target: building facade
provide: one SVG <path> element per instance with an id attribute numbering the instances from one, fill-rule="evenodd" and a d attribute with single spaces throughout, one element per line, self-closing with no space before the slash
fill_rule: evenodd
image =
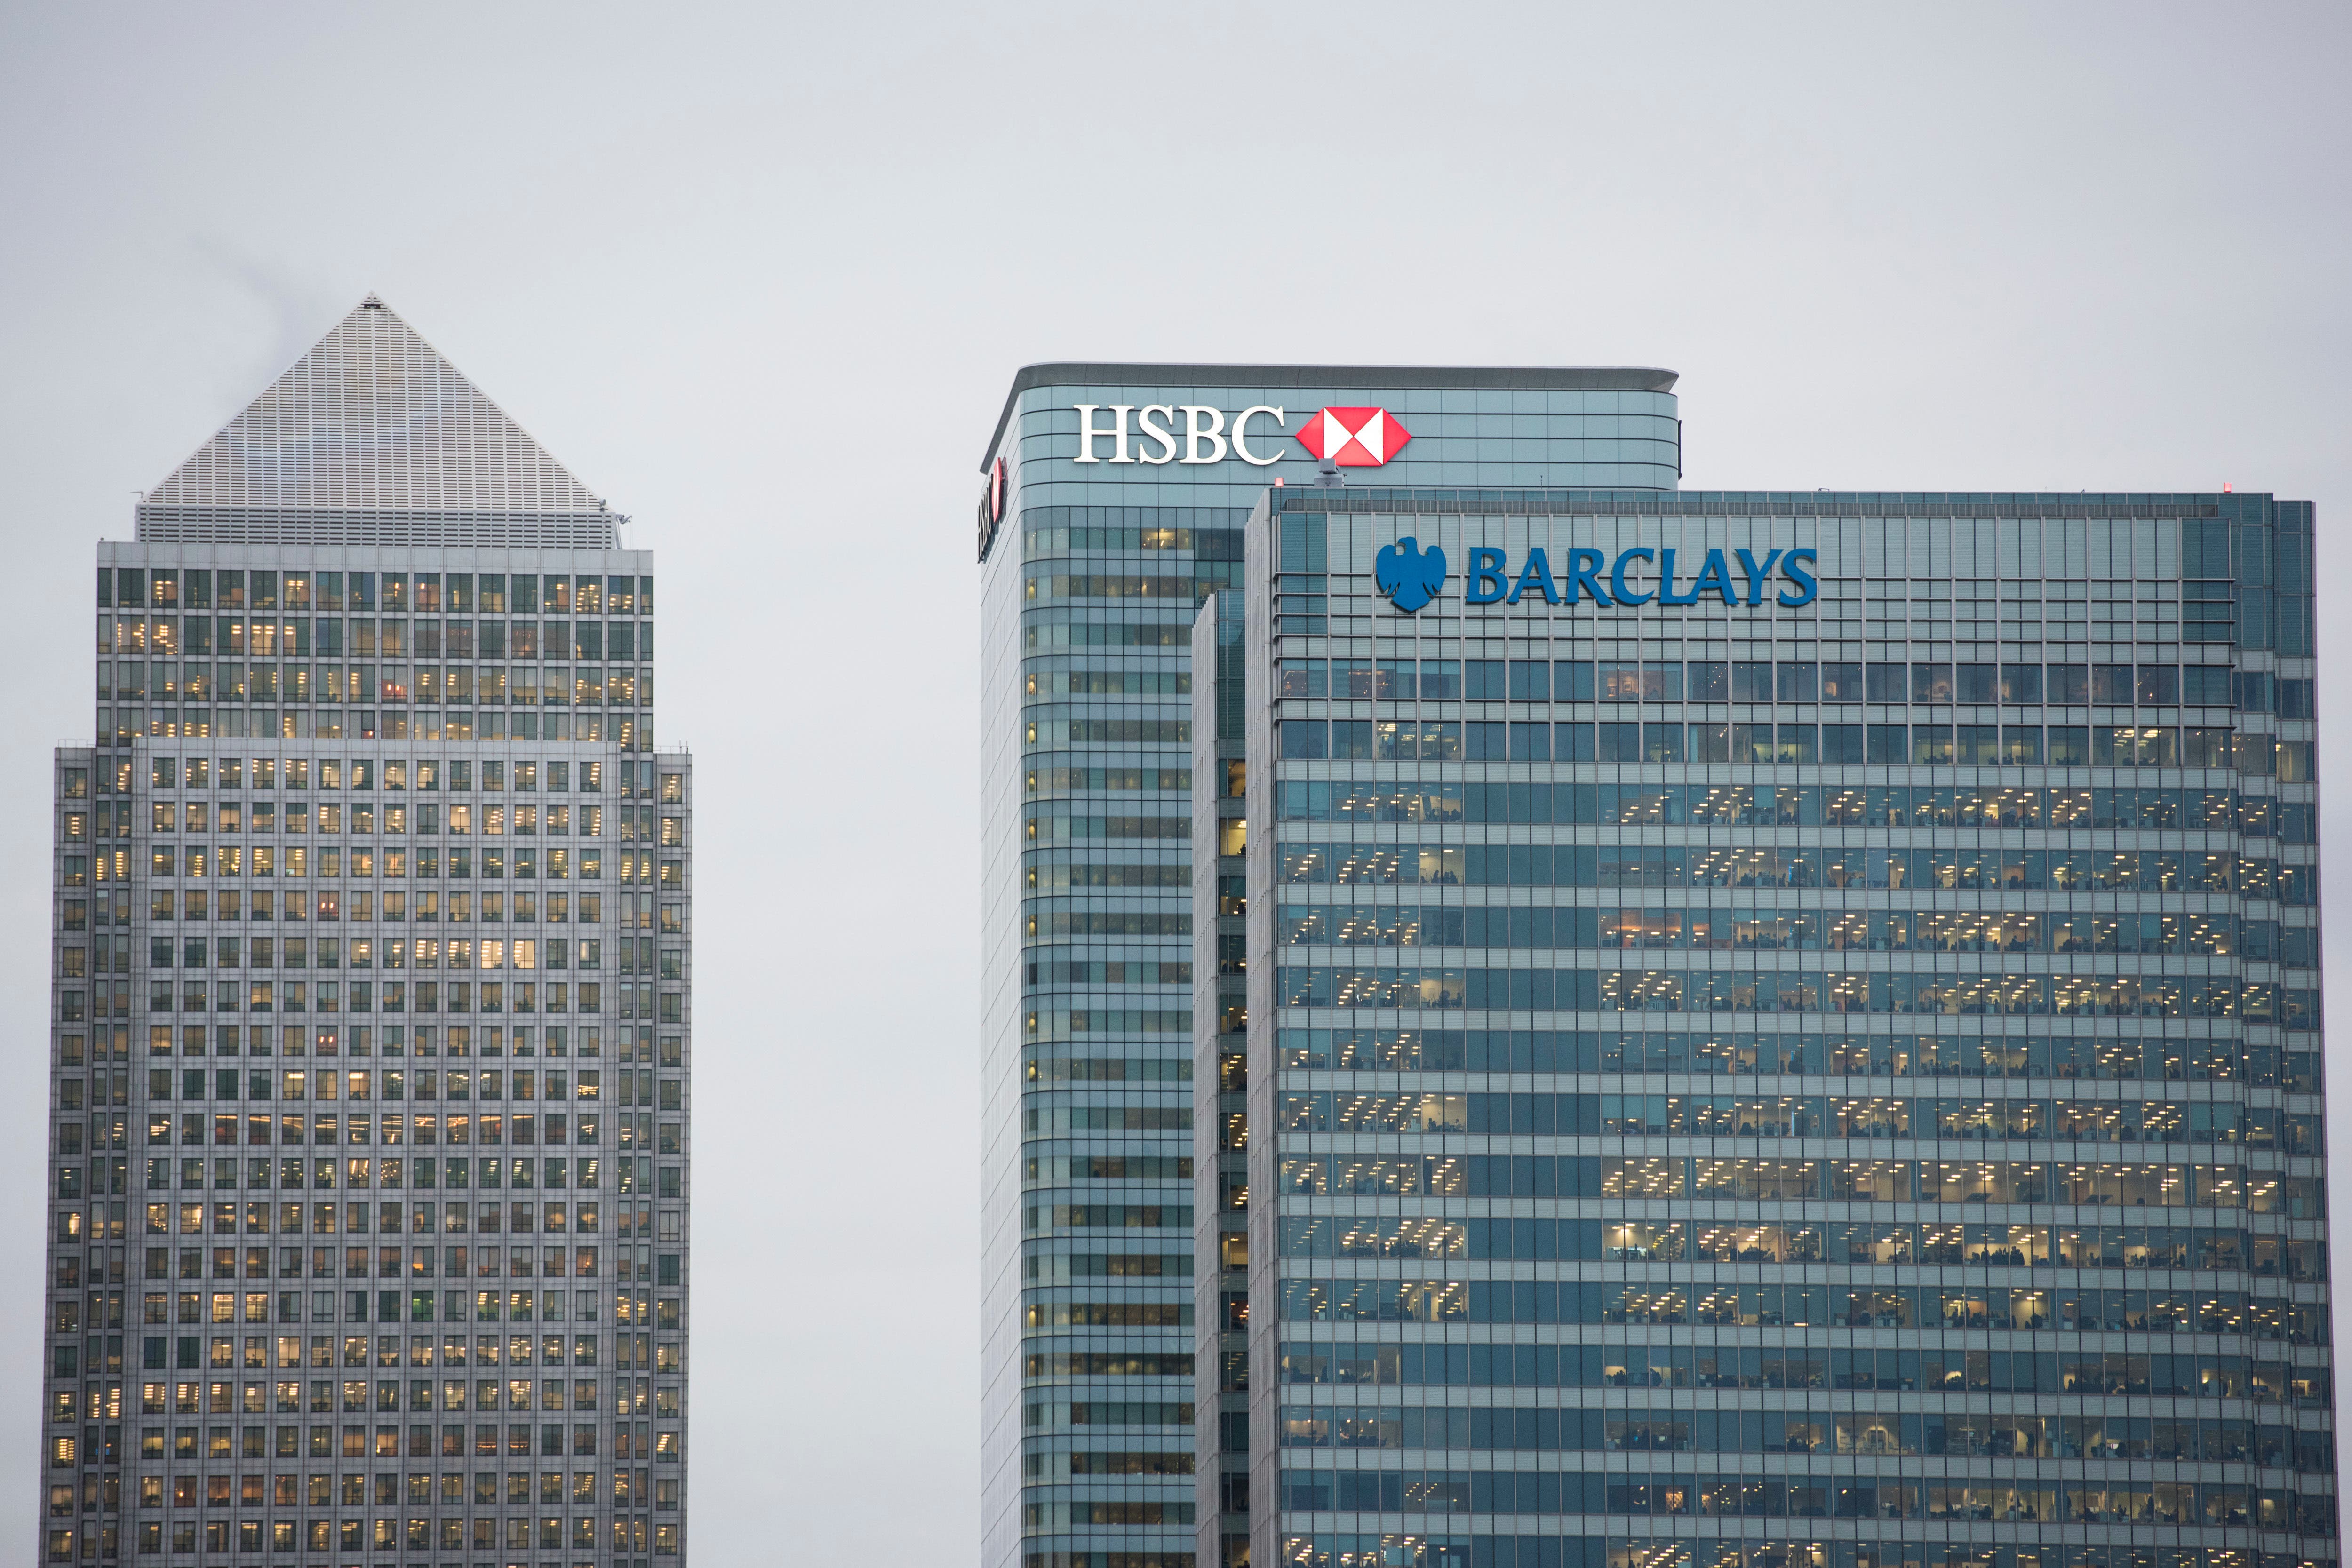
<path id="1" fill-rule="evenodd" d="M 655 581 L 650 553 L 619 548 L 618 518 L 373 297 L 139 505 L 135 541 L 98 547 L 95 742 L 58 752 L 40 1561 L 300 1563 L 650 1563 L 685 1556 L 691 762 L 653 745 Z"/>
<path id="2" fill-rule="evenodd" d="M 1247 1407 L 1249 1556 L 1290 1564 L 1454 1562 L 1592 1568 L 2287 1564 L 2336 1556 L 2313 754 L 2311 507 L 2264 497 L 1476 492 L 1371 487 L 1269 491 L 1249 524 L 1238 630 L 1246 775 L 1247 1218 Z"/>
<path id="3" fill-rule="evenodd" d="M 1240 584 L 1243 526 L 1270 483 L 1310 483 L 1320 465 L 1298 438 L 1318 409 L 1382 403 L 1412 434 L 1382 471 L 1426 485 L 1511 484 L 1671 487 L 1679 468 L 1673 376 L 1657 371 L 1449 371 L 1233 366 L 1051 364 L 1020 371 L 987 448 L 978 523 L 983 603 L 984 1561 L 1038 1568 L 1162 1568 L 1215 1561 L 1221 1537 L 1247 1526 L 1195 1499 L 1194 1441 L 1247 1416 L 1242 1389 L 1194 1391 L 1196 1369 L 1239 1350 L 1238 1319 L 1224 1303 L 1247 1289 L 1218 1236 L 1240 1231 L 1243 1213 L 1195 1197 L 1195 1180 L 1240 1176 L 1241 1127 L 1221 1149 L 1205 1131 L 1241 1114 L 1240 1088 L 1195 1113 L 1194 1022 L 1241 1007 L 1240 971 L 1219 977 L 1194 960 L 1193 815 L 1204 800 L 1237 813 L 1194 761 L 1192 620 L 1204 595 Z M 1208 1444 L 1200 1478 L 1246 1488 L 1242 1450 Z M 1240 893 L 1232 890 L 1226 933 L 1238 945 Z M 1240 1057 L 1237 1029 L 1221 1054 Z"/>
<path id="4" fill-rule="evenodd" d="M 1537 441 L 1643 439 L 1634 429 L 1565 431 L 1573 399 L 1634 394 L 1662 405 L 1611 414 L 1672 425 L 1670 389 L 1529 384 L 1536 372 L 1201 372 L 1138 368 L 1015 392 L 1030 430 L 991 501 L 991 789 L 990 1554 L 1052 1568 L 1265 1563 L 1985 1568 L 2273 1568 L 2336 1557 L 2317 943 L 2310 506 L 2261 496 L 1685 493 L 1669 455 L 1644 474 L 1579 475 Z M 1279 465 L 1111 468 L 1118 427 L 1158 402 L 1164 426 L 1286 402 Z M 1171 480 L 1246 511 L 1198 517 L 1192 572 L 1146 570 Z M 1202 601 L 1178 668 L 1094 652 L 1120 644 L 1185 588 Z M 1155 705 L 1166 674 L 1189 675 L 1184 774 L 1138 773 Z M 1191 1136 L 1165 1138 L 1169 1042 L 1178 1006 L 1189 1012 Z M 1152 861 L 1191 863 L 1183 943 L 1153 886 Z M 1148 779 L 1168 792 L 1162 818 L 1108 792 Z M 1190 1511 L 1172 1472 L 1191 1420 Z"/>

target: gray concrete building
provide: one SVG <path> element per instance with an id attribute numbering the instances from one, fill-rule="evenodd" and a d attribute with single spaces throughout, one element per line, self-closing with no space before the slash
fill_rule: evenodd
<path id="1" fill-rule="evenodd" d="M 631 1565 L 685 1556 L 692 765 L 654 743 L 655 572 L 650 552 L 621 548 L 623 522 L 378 299 L 371 298 L 138 504 L 134 539 L 98 546 L 93 742 L 57 752 L 40 1561 L 78 1562 Z"/>

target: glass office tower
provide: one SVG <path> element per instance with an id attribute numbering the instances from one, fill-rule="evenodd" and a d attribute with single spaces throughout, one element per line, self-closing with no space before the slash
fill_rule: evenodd
<path id="1" fill-rule="evenodd" d="M 1194 1108 L 1221 1061 L 1240 1061 L 1241 978 L 1195 960 L 1196 934 L 1241 936 L 1237 918 L 1194 918 L 1198 812 L 1238 813 L 1221 770 L 1195 761 L 1193 612 L 1205 595 L 1239 585 L 1244 524 L 1271 483 L 1311 483 L 1323 458 L 1353 468 L 1376 452 L 1399 483 L 1672 487 L 1679 467 L 1673 375 L 1659 371 L 1051 364 L 1021 371 L 987 447 L 978 522 L 983 619 L 984 1548 L 987 1563 L 1022 1568 L 1190 1568 L 1242 1550 L 1248 1525 L 1247 1390 L 1237 1381 L 1245 1277 L 1238 1231 L 1244 1126 L 1237 1064 L 1227 1094 Z M 1195 1069 L 1194 1030 L 1205 1019 L 1234 1026 L 1209 1041 L 1206 1073 Z M 1356 449 L 1333 438 L 1316 415 L 1343 410 Z M 1362 429 L 1371 404 L 1394 416 L 1396 428 Z M 1237 860 L 1226 907 L 1241 909 Z"/>
<path id="2" fill-rule="evenodd" d="M 373 297 L 140 504 L 135 541 L 98 547 L 94 742 L 57 753 L 49 1143 L 39 1561 L 190 1563 L 624 1564 L 684 1558 L 691 766 L 653 744 L 654 582 L 650 553 L 619 549 L 618 518 Z"/>
<path id="3" fill-rule="evenodd" d="M 2311 505 L 2257 495 L 1761 494 L 1399 484 L 1265 489 L 1244 528 L 1245 580 L 1195 626 L 1194 779 L 1242 791 L 1244 804 L 1195 810 L 1194 964 L 1242 972 L 1194 987 L 1195 1112 L 1235 1119 L 1199 1156 L 1196 1206 L 1221 1211 L 1195 1265 L 1225 1280 L 1194 1337 L 1230 1415 L 1197 1428 L 1202 1466 L 1248 1470 L 1197 1495 L 1247 1523 L 1215 1542 L 1226 1563 L 1597 1568 L 2280 1568 L 2336 1558 L 2321 1063 Z"/>

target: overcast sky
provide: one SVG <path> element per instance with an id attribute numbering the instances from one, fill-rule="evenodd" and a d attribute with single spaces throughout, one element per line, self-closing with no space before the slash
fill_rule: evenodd
<path id="1" fill-rule="evenodd" d="M 698 1252 L 693 1530 L 703 1560 L 963 1561 L 977 1545 L 976 465 L 1014 367 L 1047 358 L 1664 366 L 1679 370 L 1690 487 L 2263 489 L 2318 501 L 2325 532 L 2352 498 L 2347 441 L 2347 11 L 2340 6 L 2127 7 L 1012 6 L 41 6 L 0 3 L 0 457 L 16 610 L 2 619 L 9 815 L 0 825 L 0 993 L 16 998 L 0 1140 L 0 1242 L 30 1303 L 40 1247 L 49 743 L 90 733 L 89 580 L 94 540 L 130 538 L 134 499 L 373 289 L 620 512 L 661 573 L 660 739 L 698 753 L 697 1222 L 764 1227 L 768 1241 Z M 0 1542 L 32 1540 L 38 1335 L 25 1314 L 0 1353 Z M 2352 555 L 2322 546 L 2323 595 L 2339 601 Z M 2325 730 L 2323 777 L 2348 762 L 2339 717 Z M 2342 626 L 2322 615 L 2323 656 L 2345 657 Z"/>

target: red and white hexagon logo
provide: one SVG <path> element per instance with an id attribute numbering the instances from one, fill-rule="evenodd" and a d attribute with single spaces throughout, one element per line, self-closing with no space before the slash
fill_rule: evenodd
<path id="1" fill-rule="evenodd" d="M 1381 466 L 1412 437 L 1388 411 L 1378 407 L 1327 407 L 1307 419 L 1297 437 L 1318 462 L 1330 462 L 1341 466 Z"/>

